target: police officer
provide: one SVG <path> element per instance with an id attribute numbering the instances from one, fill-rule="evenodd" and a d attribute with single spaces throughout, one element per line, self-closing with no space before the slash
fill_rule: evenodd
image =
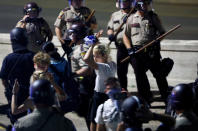
<path id="1" fill-rule="evenodd" d="M 28 44 L 28 50 L 32 51 L 32 52 L 36 53 L 39 51 L 41 51 L 43 43 L 47 41 L 51 41 L 53 37 L 52 31 L 51 30 L 48 24 L 43 17 L 39 17 L 39 13 L 41 12 L 41 8 L 34 2 L 30 2 L 25 5 L 23 10 L 24 14 L 24 17 L 17 23 L 16 27 L 19 27 L 24 28 L 27 30 L 29 43 Z"/>
<path id="2" fill-rule="evenodd" d="M 35 108 L 32 113 L 26 116 L 19 119 L 14 125 L 13 130 L 18 131 L 22 131 L 20 130 L 27 131 L 33 131 L 37 130 L 48 131 L 55 131 L 53 130 L 64 131 L 66 130 L 71 131 L 76 131 L 76 130 L 72 122 L 68 119 L 64 117 L 65 116 L 56 110 L 57 109 L 52 108 L 53 103 L 54 105 L 55 97 L 55 93 L 54 89 L 49 81 L 45 79 L 39 79 L 31 84 L 29 94 L 30 92 L 30 97 L 32 100 L 35 106 Z"/>
<path id="3" fill-rule="evenodd" d="M 193 88 L 188 84 L 179 84 L 175 87 L 174 87 L 171 93 L 170 100 L 171 106 L 174 111 L 175 109 L 176 115 L 176 123 L 174 129 L 177 131 L 187 131 L 185 130 L 196 131 L 198 128 L 198 118 L 193 111 L 193 107 L 195 100 L 195 92 L 194 88 Z"/>
<path id="4" fill-rule="evenodd" d="M 17 28 L 12 29 L 11 33 L 10 31 L 10 36 L 12 47 L 13 53 L 8 54 L 4 59 L 2 65 L 0 73 L 0 77 L 2 80 L 3 85 L 5 89 L 5 95 L 8 101 L 10 107 L 12 95 L 16 95 L 17 94 L 12 94 L 12 89 L 16 78 L 18 80 L 20 87 L 19 93 L 18 96 L 17 103 L 20 105 L 27 99 L 28 95 L 29 86 L 30 82 L 30 78 L 34 70 L 33 63 L 32 58 L 33 60 L 33 53 L 32 53 L 26 49 L 28 48 L 26 47 L 28 43 L 27 34 L 25 29 L 17 27 Z M 12 123 L 14 123 L 16 120 L 18 118 L 24 115 L 25 115 L 25 113 L 17 115 L 16 116 L 9 113 L 10 114 L 8 114 Z"/>
<path id="5" fill-rule="evenodd" d="M 141 96 L 149 103 L 152 102 L 152 94 L 150 90 L 150 87 L 146 72 L 149 69 L 152 73 L 156 80 L 162 99 L 165 101 L 168 95 L 167 91 L 168 85 L 165 74 L 164 76 L 161 70 L 161 64 L 160 45 L 159 41 L 152 46 L 148 48 L 137 54 L 134 54 L 134 52 L 142 47 L 142 46 L 155 39 L 160 35 L 164 33 L 165 31 L 156 13 L 153 12 L 148 10 L 149 5 L 151 2 L 151 0 L 135 0 L 134 2 L 135 8 L 137 11 L 129 17 L 126 26 L 123 37 L 124 43 L 128 51 L 128 55 L 130 55 L 130 60 L 132 64 L 136 78 L 136 81 L 139 94 Z"/>
<path id="6" fill-rule="evenodd" d="M 115 36 L 115 34 L 118 30 L 118 29 L 123 22 L 125 23 L 126 21 L 126 16 L 129 12 L 132 6 L 132 1 L 130 0 L 118 0 L 118 5 L 120 9 L 120 10 L 113 13 L 108 23 L 108 28 L 107 32 L 110 41 L 115 41 L 115 43 L 117 50 L 117 72 L 118 78 L 122 88 L 125 88 L 123 89 L 127 90 L 127 79 L 128 65 L 130 61 L 124 62 L 126 63 L 121 63 L 121 60 L 128 56 L 128 53 L 126 48 L 123 43 L 123 34 L 125 26 L 125 25 L 122 27 L 117 36 Z"/>
<path id="7" fill-rule="evenodd" d="M 82 23 L 76 23 L 75 25 L 74 23 L 68 31 L 69 38 L 71 38 L 72 43 L 74 43 L 73 51 L 71 56 L 72 74 L 74 78 L 75 76 L 80 85 L 79 90 L 80 88 L 80 99 L 81 101 L 79 107 L 76 112 L 77 112 L 79 116 L 82 116 L 86 118 L 87 126 L 89 129 L 89 121 L 87 118 L 88 114 L 89 102 L 92 97 L 93 93 L 93 90 L 95 86 L 95 75 L 94 70 L 87 65 L 83 60 L 83 58 L 86 52 L 89 48 L 90 46 L 84 43 L 84 39 L 86 35 L 87 37 L 88 31 L 88 30 L 84 24 Z"/>
<path id="8" fill-rule="evenodd" d="M 123 104 L 122 102 L 121 111 L 121 115 L 122 123 L 119 124 L 117 131 L 124 131 L 122 130 L 129 131 L 143 131 L 142 125 L 143 123 L 147 123 L 151 120 L 156 120 L 161 122 L 168 127 L 169 127 L 169 129 L 174 126 L 175 122 L 174 118 L 171 117 L 167 115 L 154 113 L 149 110 L 149 106 L 148 105 L 145 101 L 145 100 L 139 97 L 135 96 L 131 96 L 124 100 Z M 166 131 L 168 131 L 167 129 Z"/>
<path id="9" fill-rule="evenodd" d="M 87 23 L 86 20 L 89 16 L 91 14 L 91 10 L 88 8 L 83 6 L 83 0 L 68 0 L 69 4 L 70 7 L 67 7 L 60 12 L 54 24 L 55 28 L 55 32 L 57 37 L 61 43 L 62 45 L 63 50 L 69 55 L 71 52 L 71 50 L 68 50 L 68 46 L 65 42 L 66 37 L 67 33 L 66 30 L 70 29 L 70 28 L 72 24 L 80 22 L 81 23 L 85 23 L 87 27 L 88 26 L 90 30 L 96 29 L 97 27 L 96 19 L 93 15 Z"/>

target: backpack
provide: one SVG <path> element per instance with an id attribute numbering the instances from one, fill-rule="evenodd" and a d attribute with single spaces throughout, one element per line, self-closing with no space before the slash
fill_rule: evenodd
<path id="1" fill-rule="evenodd" d="M 53 64 L 51 64 L 49 68 L 53 74 L 57 77 L 58 83 L 65 92 L 67 95 L 67 99 L 65 101 L 61 101 L 60 104 L 62 111 L 65 113 L 73 111 L 77 108 L 80 100 L 79 97 L 79 88 L 78 90 L 79 85 L 74 79 L 71 75 L 71 70 L 68 63 L 67 62 L 64 58 L 62 61 L 62 62 L 65 68 L 64 72 L 60 72 L 57 65 Z M 66 64 L 64 64 L 65 63 L 66 61 Z"/>

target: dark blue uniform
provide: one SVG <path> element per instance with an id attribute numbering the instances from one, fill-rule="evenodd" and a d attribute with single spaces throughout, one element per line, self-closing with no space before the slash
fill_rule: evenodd
<path id="1" fill-rule="evenodd" d="M 4 58 L 2 66 L 0 73 L 0 78 L 7 83 L 7 87 L 5 87 L 5 94 L 8 101 L 9 106 L 10 105 L 12 96 L 12 90 L 14 83 L 15 79 L 19 79 L 18 80 L 20 87 L 18 94 L 17 104 L 19 105 L 23 103 L 25 99 L 29 96 L 29 92 L 30 78 L 34 70 L 33 61 L 33 53 L 32 53 L 25 49 L 17 49 L 19 50 L 15 50 L 13 53 L 9 54 Z M 13 122 L 23 114 L 20 114 L 16 116 L 14 116 L 9 113 L 9 116 L 11 116 L 11 122 Z"/>

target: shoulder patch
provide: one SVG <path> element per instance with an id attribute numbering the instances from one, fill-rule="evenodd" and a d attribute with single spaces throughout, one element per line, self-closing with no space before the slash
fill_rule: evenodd
<path id="1" fill-rule="evenodd" d="M 60 19 L 61 19 L 64 13 L 63 9 L 59 14 L 58 17 Z"/>

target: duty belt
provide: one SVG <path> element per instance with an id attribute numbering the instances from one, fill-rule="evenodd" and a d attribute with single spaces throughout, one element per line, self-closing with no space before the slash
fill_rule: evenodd
<path id="1" fill-rule="evenodd" d="M 133 45 L 133 49 L 136 51 L 137 51 L 144 46 L 142 45 Z M 140 52 L 144 52 L 144 53 L 148 51 L 146 47 L 145 49 Z"/>
<path id="2" fill-rule="evenodd" d="M 125 46 L 124 43 L 119 42 L 115 42 L 115 44 L 117 47 L 121 47 Z"/>

